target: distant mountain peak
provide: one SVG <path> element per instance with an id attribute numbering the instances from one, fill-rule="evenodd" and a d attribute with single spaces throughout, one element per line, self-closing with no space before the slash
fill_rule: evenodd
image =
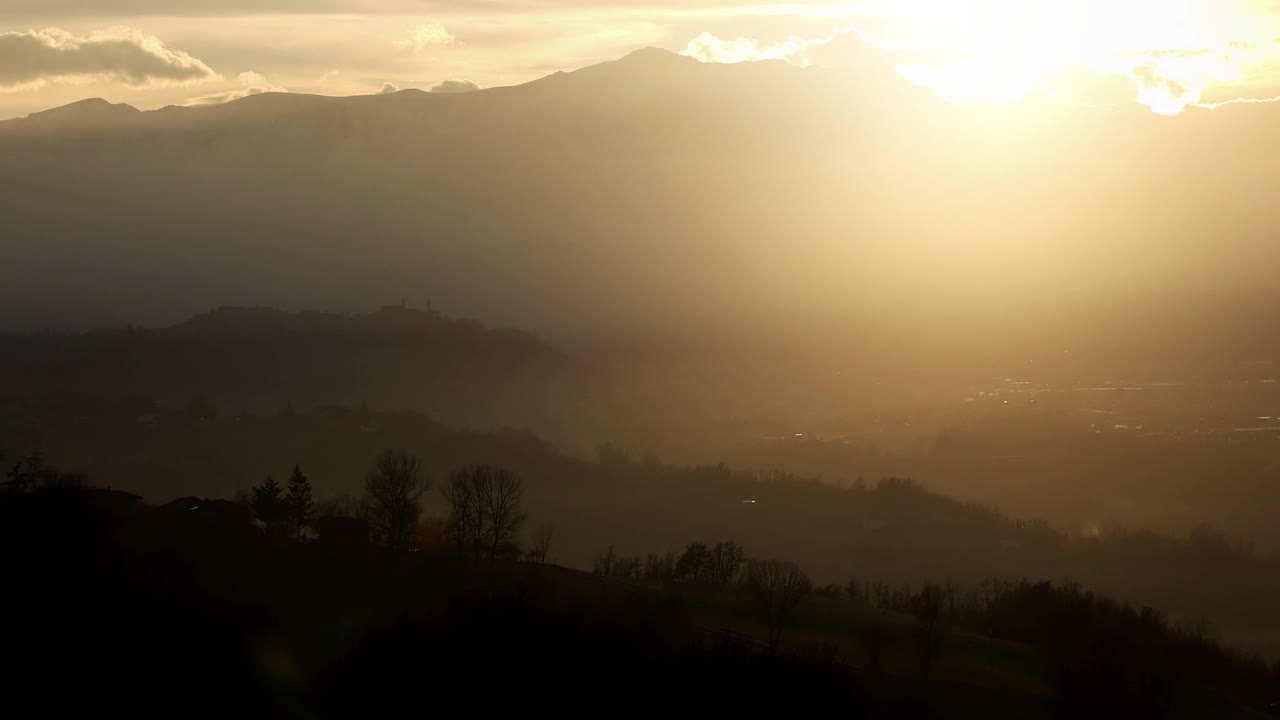
<path id="1" fill-rule="evenodd" d="M 114 104 L 102 98 L 89 98 L 48 110 L 31 114 L 28 118 L 72 118 L 120 116 L 139 114 L 139 110 L 128 104 Z"/>
<path id="2" fill-rule="evenodd" d="M 141 114 L 139 110 L 127 104 L 113 104 L 102 98 L 90 98 L 48 110 L 30 114 L 27 118 L 13 121 L 19 124 L 33 123 L 39 126 L 62 128 L 78 126 L 91 126 L 125 119 Z"/>
<path id="3" fill-rule="evenodd" d="M 695 60 L 661 48 L 653 47 L 646 47 L 634 51 L 623 57 L 619 62 L 638 63 L 686 63 Z"/>

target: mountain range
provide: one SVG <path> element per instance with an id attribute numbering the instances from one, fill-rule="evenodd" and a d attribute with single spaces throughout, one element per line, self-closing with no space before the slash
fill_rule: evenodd
<path id="1" fill-rule="evenodd" d="M 656 49 L 521 85 L 459 94 L 408 92 L 343 98 L 267 93 L 208 108 L 171 107 L 145 112 L 95 99 L 0 124 L 0 208 L 6 239 L 0 248 L 0 328 L 30 329 L 173 323 L 204 308 L 229 304 L 337 310 L 427 299 L 450 311 L 565 338 L 735 336 L 783 342 L 821 332 L 833 341 L 959 354 L 1070 347 L 1121 334 L 1143 349 L 1160 346 L 1159 317 L 1178 313 L 1177 343 L 1217 330 L 1241 303 L 1272 308 L 1276 220 L 1269 203 L 1280 169 L 1265 160 L 1274 107 L 1240 105 L 1164 119 L 1137 107 L 1081 108 L 1044 98 L 1001 107 L 949 105 L 870 57 L 842 69 L 801 68 L 778 62 L 711 65 Z"/>

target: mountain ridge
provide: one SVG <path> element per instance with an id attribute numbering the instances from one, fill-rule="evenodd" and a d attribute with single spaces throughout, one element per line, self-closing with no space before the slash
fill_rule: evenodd
<path id="1" fill-rule="evenodd" d="M 637 332 L 788 334 L 798 324 L 901 345 L 884 327 L 892 315 L 902 337 L 943 312 L 957 319 L 929 351 L 1046 334 L 1031 318 L 1070 306 L 1075 326 L 1108 319 L 1115 304 L 1158 304 L 1216 272 L 1264 295 L 1268 228 L 1274 223 L 1264 189 L 1280 181 L 1280 172 L 1263 164 L 1244 166 L 1228 185 L 1176 183 L 1178 176 L 1219 177 L 1219 161 L 1205 137 L 1255 137 L 1272 116 L 1267 108 L 1206 113 L 1175 121 L 1125 110 L 1079 110 L 1043 103 L 996 109 L 948 105 L 867 53 L 852 68 L 800 68 L 779 61 L 719 65 L 654 49 L 523 84 L 457 95 L 418 92 L 344 97 L 265 93 L 218 106 L 137 112 L 95 100 L 65 112 L 113 119 L 61 126 L 39 116 L 6 124 L 0 136 L 0 208 L 16 241 L 0 248 L 0 303 L 22 303 L 27 328 L 61 322 L 90 293 L 95 306 L 152 326 L 225 304 L 333 308 L 369 306 L 428 286 L 440 303 L 496 323 L 558 336 Z M 1212 216 L 1254 217 L 1223 252 Z M 1115 201 L 1135 189 L 1170 209 L 1155 221 L 1136 204 Z M 1169 235 L 1168 251 L 1153 259 L 1138 240 L 1149 232 Z M 1046 256 L 1060 268 L 1051 279 L 1036 274 Z M 164 306 L 147 300 L 160 290 L 173 291 Z"/>
<path id="2" fill-rule="evenodd" d="M 624 64 L 633 66 L 640 65 L 652 68 L 661 65 L 686 67 L 699 61 L 654 46 L 634 51 L 619 59 L 590 65 L 571 71 L 561 71 L 513 85 L 486 88 L 466 93 L 433 93 L 417 88 L 404 88 L 394 93 L 373 93 L 341 96 L 312 93 L 270 92 L 256 93 L 207 107 L 216 108 L 267 102 L 278 102 L 283 98 L 323 98 L 333 100 L 350 100 L 365 98 L 379 103 L 397 95 L 409 95 L 416 99 L 429 98 L 458 98 L 483 92 L 509 90 L 560 76 L 569 75 L 599 67 L 609 67 Z M 113 103 L 101 97 L 92 97 L 57 106 L 22 117 L 2 121 L 8 123 L 24 121 L 44 122 L 68 117 L 89 118 L 101 118 L 148 114 L 179 109 L 184 110 L 199 110 L 205 108 L 171 105 L 149 110 L 141 110 L 125 103 Z M 768 63 L 780 61 L 761 61 Z"/>

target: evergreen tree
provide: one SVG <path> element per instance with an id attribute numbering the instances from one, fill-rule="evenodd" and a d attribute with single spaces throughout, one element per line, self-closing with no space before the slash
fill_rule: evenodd
<path id="1" fill-rule="evenodd" d="M 268 477 L 264 483 L 253 488 L 252 493 L 251 509 L 256 517 L 265 524 L 269 531 L 275 531 L 279 529 L 282 521 L 287 519 L 286 514 L 287 510 L 284 498 L 281 497 L 282 488 L 272 477 Z"/>
<path id="2" fill-rule="evenodd" d="M 308 525 L 312 517 L 314 508 L 311 486 L 307 477 L 302 472 L 299 465 L 295 465 L 288 481 L 288 492 L 285 501 L 287 516 L 293 527 L 295 538 L 301 541 L 304 528 Z"/>

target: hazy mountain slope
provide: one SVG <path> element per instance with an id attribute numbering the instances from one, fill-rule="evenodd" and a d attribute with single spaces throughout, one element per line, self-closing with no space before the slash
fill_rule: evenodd
<path id="1" fill-rule="evenodd" d="M 8 147 L 5 177 L 16 235 L 27 238 L 9 266 L 61 266 L 59 252 L 103 254 L 107 263 L 88 278 L 47 277 L 20 297 L 78 294 L 89 290 L 112 295 L 113 304 L 153 315 L 158 310 L 139 294 L 119 291 L 131 279 L 167 297 L 195 297 L 202 306 L 238 299 L 312 306 L 322 300 L 347 306 L 418 291 L 479 316 L 559 327 L 569 308 L 599 324 L 621 309 L 646 319 L 653 315 L 636 296 L 650 287 L 656 273 L 685 270 L 691 284 L 704 286 L 724 260 L 712 231 L 730 193 L 707 182 L 717 175 L 747 173 L 769 157 L 730 158 L 753 139 L 765 95 L 778 123 L 786 120 L 787 95 L 812 90 L 812 79 L 784 65 L 750 68 L 756 99 L 719 84 L 726 69 L 650 52 L 607 66 L 552 77 L 521 87 L 450 97 L 408 92 L 393 96 L 342 99 L 269 95 L 206 110 L 172 109 L 146 114 L 126 125 L 89 123 L 55 132 L 38 116 L 12 131 L 20 147 Z M 675 284 L 667 289 L 685 304 L 697 294 Z M 716 169 L 728 159 L 741 167 Z"/>
<path id="2" fill-rule="evenodd" d="M 94 323 L 107 311 L 133 322 L 172 322 L 201 308 L 229 303 L 332 309 L 378 305 L 404 296 L 495 322 L 557 333 L 753 336 L 854 348 L 865 354 L 895 347 L 889 365 L 943 351 L 954 357 L 1041 353 L 1119 336 L 1150 355 L 1169 345 L 1188 352 L 1243 300 L 1270 306 L 1270 271 L 1277 263 L 1269 198 L 1280 168 L 1247 158 L 1263 157 L 1274 107 L 1241 105 L 1170 120 L 1133 108 L 1084 109 L 1038 100 L 999 109 L 949 106 L 870 59 L 848 70 L 799 69 L 778 62 L 712 66 L 660 51 L 642 51 L 627 58 L 513 87 L 456 95 L 414 92 L 346 98 L 267 94 L 211 108 L 171 108 L 143 114 L 95 101 L 0 125 L 0 205 L 6 241 L 0 244 L 0 326 Z M 1152 331 L 1152 318 L 1180 314 L 1174 333 Z"/>

